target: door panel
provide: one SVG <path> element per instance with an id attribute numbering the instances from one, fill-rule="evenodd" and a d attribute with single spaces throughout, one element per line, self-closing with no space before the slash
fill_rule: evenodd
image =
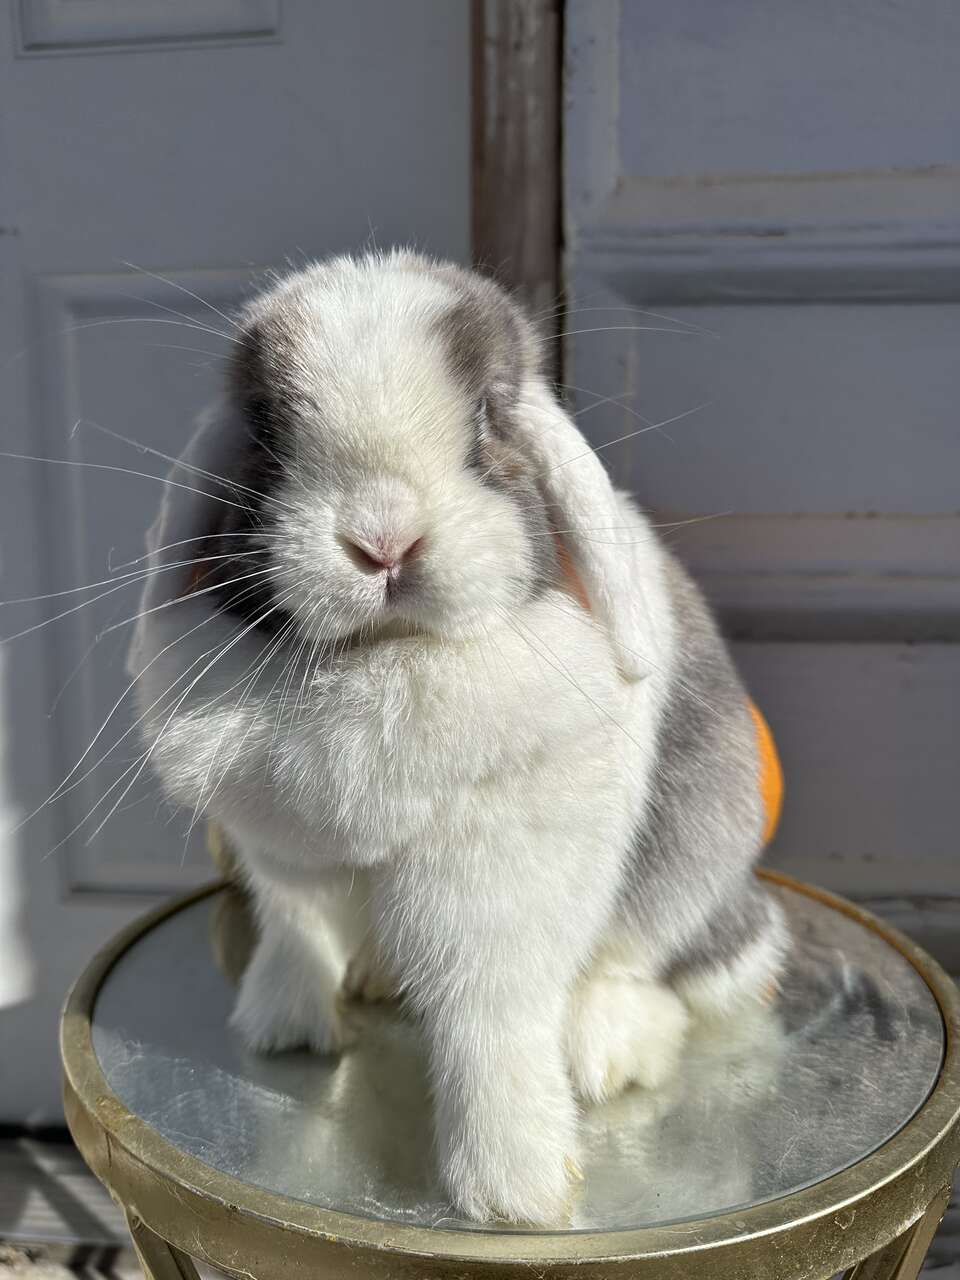
<path id="1" fill-rule="evenodd" d="M 789 766 L 783 823 L 772 861 L 789 873 L 874 900 L 914 898 L 919 913 L 955 884 L 956 828 L 941 819 L 957 777 L 956 693 L 959 673 L 956 645 L 748 641 L 735 644 L 736 657 L 752 693 L 777 728 L 777 744 Z M 923 928 L 922 915 L 908 923 Z M 947 961 L 957 961 L 955 947 Z"/>
<path id="2" fill-rule="evenodd" d="M 582 424 L 617 476 L 667 526 L 663 533 L 700 579 L 734 636 L 742 669 L 779 737 L 788 780 L 784 822 L 771 861 L 863 899 L 897 895 L 899 918 L 923 935 L 931 897 L 960 915 L 952 778 L 960 765 L 957 707 L 960 678 L 960 521 L 958 510 L 960 363 L 960 97 L 952 67 L 959 17 L 947 0 L 924 0 L 907 11 L 866 2 L 844 5 L 685 0 L 662 6 L 570 0 L 566 25 L 567 380 Z"/>
<path id="3" fill-rule="evenodd" d="M 250 271 L 198 270 L 167 274 L 163 281 L 134 271 L 38 278 L 36 345 L 47 353 L 37 388 L 36 451 L 45 458 L 69 458 L 82 466 L 43 466 L 36 475 L 43 509 L 62 512 L 67 528 L 83 530 L 83 537 L 65 543 L 61 537 L 43 539 L 43 580 L 60 592 L 77 583 L 103 583 L 96 591 L 58 598 L 51 612 L 67 614 L 36 636 L 60 685 L 51 691 L 57 734 L 51 738 L 53 777 L 66 778 L 83 759 L 62 799 L 51 808 L 69 889 L 161 892 L 210 878 L 201 827 L 188 837 L 191 816 L 166 806 L 148 763 L 141 770 L 134 712 L 130 711 L 125 655 L 142 588 L 144 520 L 162 495 L 162 476 L 171 464 L 155 454 L 178 455 L 192 432 L 197 406 L 210 402 L 220 393 L 232 326 L 224 317 L 251 289 Z M 136 442 L 135 447 L 117 439 L 118 434 Z"/>
<path id="4" fill-rule="evenodd" d="M 934 301 L 799 300 L 750 297 L 745 287 L 743 300 L 687 304 L 671 297 L 661 281 L 655 291 L 640 282 L 619 296 L 641 299 L 638 305 L 667 309 L 675 321 L 673 332 L 594 333 L 579 337 L 572 380 L 617 361 L 651 422 L 695 411 L 640 438 L 637 446 L 607 451 L 642 499 L 656 506 L 665 493 L 676 508 L 704 514 L 721 494 L 721 507 L 743 515 L 768 514 L 772 506 L 794 514 L 927 515 L 951 512 L 957 497 L 956 353 L 960 342 L 960 302 Z M 587 418 L 597 441 L 612 439 L 643 425 L 617 404 L 591 410 Z M 574 329 L 596 324 L 653 325 L 664 323 L 627 311 L 596 312 L 588 305 L 570 316 Z"/>
<path id="5" fill-rule="evenodd" d="M 625 5 L 622 30 L 620 145 L 625 172 L 657 178 L 706 174 L 829 173 L 960 163 L 960 137 L 956 129 L 956 50 L 960 37 L 960 12 L 951 0 L 926 0 L 908 7 L 882 0 L 805 0 L 800 6 L 787 0 L 741 0 L 720 6 L 711 0 L 677 0 L 669 5 Z M 669 109 L 653 111 L 636 109 L 652 103 L 668 104 Z"/>
<path id="6" fill-rule="evenodd" d="M 280 0 L 166 0 L 159 6 L 152 0 L 127 0 L 120 6 L 113 0 L 19 0 L 20 48 L 23 53 L 45 53 L 90 48 L 100 50 L 132 44 L 197 40 L 258 39 L 275 37 L 280 31 Z"/>
<path id="7" fill-rule="evenodd" d="M 222 315 L 262 280 L 261 270 L 376 243 L 411 243 L 464 262 L 469 256 L 469 16 L 467 0 L 364 1 L 324 6 L 307 0 L 108 5 L 98 0 L 24 0 L 0 30 L 0 371 L 3 393 L 0 448 L 19 453 L 164 475 L 169 464 L 96 430 L 94 423 L 168 454 L 177 453 L 219 385 L 230 331 Z M 136 755 L 132 732 L 103 767 L 18 829 L 17 822 L 47 798 L 82 753 L 127 685 L 122 656 L 130 627 L 105 630 L 136 611 L 137 588 L 130 585 L 4 647 L 0 806 L 0 970 L 11 979 L 0 991 L 0 1120 L 55 1120 L 60 1114 L 55 1020 L 65 989 L 95 948 L 158 892 L 186 886 L 212 873 L 198 839 L 186 843 L 184 816 L 171 817 L 147 771 L 100 830 L 96 829 L 123 788 L 113 791 L 91 821 L 73 829 Z M 122 472 L 0 460 L 0 567 L 3 600 L 69 589 L 110 576 L 143 552 L 143 535 L 160 501 L 161 483 Z M 0 609 L 0 636 L 18 632 L 85 599 L 82 594 Z M 124 702 L 100 745 L 106 747 L 133 723 Z"/>

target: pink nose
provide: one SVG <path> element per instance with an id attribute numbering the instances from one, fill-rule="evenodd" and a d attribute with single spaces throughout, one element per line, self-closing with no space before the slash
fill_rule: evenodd
<path id="1" fill-rule="evenodd" d="M 405 543 L 385 536 L 380 536 L 375 539 L 361 543 L 353 539 L 346 540 L 346 549 L 357 566 L 369 572 L 394 571 L 404 562 L 414 557 L 422 547 L 423 538 L 419 536 Z"/>

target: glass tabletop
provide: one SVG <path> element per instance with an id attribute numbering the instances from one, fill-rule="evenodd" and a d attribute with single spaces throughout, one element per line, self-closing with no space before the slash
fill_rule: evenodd
<path id="1" fill-rule="evenodd" d="M 619 1230 L 692 1221 L 740 1209 L 795 1192 L 859 1161 L 901 1129 L 929 1095 L 940 1070 L 945 1032 L 937 1003 L 915 968 L 881 937 L 848 917 L 799 891 L 776 888 L 793 924 L 794 951 L 780 998 L 773 1006 L 692 1034 L 681 1069 L 667 1087 L 652 1093 L 637 1089 L 584 1115 L 581 1160 L 586 1176 L 577 1198 L 571 1230 Z M 227 1025 L 238 974 L 249 948 L 250 926 L 241 895 L 221 890 L 170 915 L 136 941 L 109 972 L 97 996 L 93 1018 L 93 1045 L 108 1084 L 125 1106 L 182 1151 L 245 1183 L 340 1212 L 437 1228 L 488 1229 L 454 1219 L 435 1177 L 423 1053 L 416 1025 L 392 1005 L 350 1008 L 357 1043 L 340 1058 L 320 1058 L 301 1051 L 266 1057 L 249 1053 Z"/>

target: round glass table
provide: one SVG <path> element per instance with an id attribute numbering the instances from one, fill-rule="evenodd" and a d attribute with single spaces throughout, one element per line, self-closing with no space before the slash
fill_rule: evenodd
<path id="1" fill-rule="evenodd" d="M 227 1025 L 236 982 L 249 954 L 254 934 L 244 895 L 222 882 L 165 906 L 128 930 L 97 957 L 67 999 L 61 1034 L 68 1122 L 83 1156 L 123 1207 L 147 1274 L 162 1280 L 196 1276 L 191 1258 L 255 1280 L 291 1275 L 395 1277 L 478 1276 L 770 1277 L 823 1280 L 842 1272 L 859 1280 L 915 1278 L 945 1206 L 960 1153 L 960 1000 L 953 984 L 932 960 L 902 936 L 841 899 L 766 872 L 791 921 L 795 947 L 781 995 L 772 1007 L 693 1033 L 677 1077 L 656 1093 L 636 1089 L 584 1114 L 581 1159 L 585 1175 L 568 1228 L 546 1232 L 456 1220 L 435 1178 L 424 1062 L 416 1026 L 394 1005 L 350 1007 L 354 1044 L 338 1059 L 293 1052 L 265 1058 L 248 1052 Z"/>

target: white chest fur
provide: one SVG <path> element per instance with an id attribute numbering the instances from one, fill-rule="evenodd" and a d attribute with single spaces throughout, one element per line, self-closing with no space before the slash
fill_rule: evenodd
<path id="1" fill-rule="evenodd" d="M 283 863 L 345 862 L 368 865 L 447 838 L 465 846 L 505 826 L 551 828 L 559 821 L 595 824 L 606 810 L 635 820 L 645 794 L 657 713 L 656 679 L 628 684 L 618 675 L 605 637 L 567 596 L 551 592 L 498 628 L 491 627 L 484 643 L 426 643 L 419 637 L 348 649 L 305 672 L 277 657 L 265 663 L 252 685 L 247 670 L 257 670 L 261 643 L 248 637 L 201 675 L 176 712 L 156 717 L 156 762 L 175 795 L 235 825 L 240 817 Z M 165 688 L 169 669 L 148 682 Z M 207 628 L 197 634 L 211 647 Z"/>

